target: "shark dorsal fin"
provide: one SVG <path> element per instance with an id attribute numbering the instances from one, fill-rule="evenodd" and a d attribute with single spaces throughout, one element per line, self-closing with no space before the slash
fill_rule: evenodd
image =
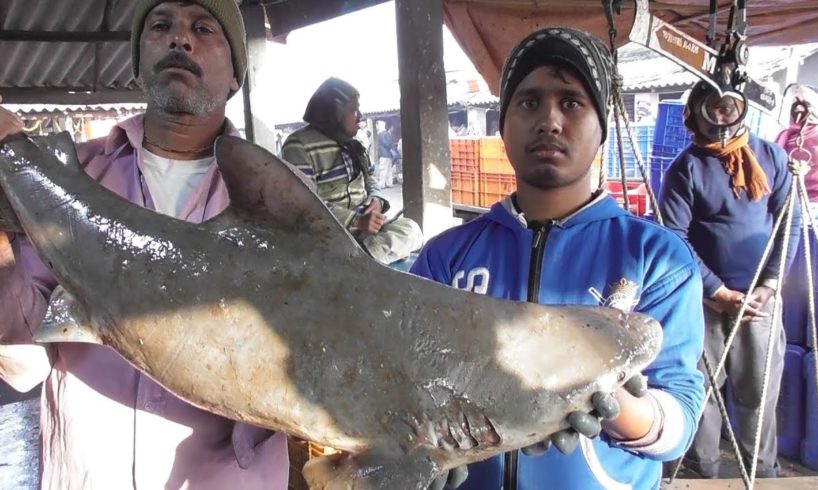
<path id="1" fill-rule="evenodd" d="M 331 241 L 335 250 L 350 254 L 362 254 L 360 247 L 316 194 L 309 179 L 294 167 L 259 146 L 237 137 L 221 135 L 216 142 L 216 159 L 229 193 L 230 203 L 227 213 L 243 217 L 256 226 L 274 229 L 284 229 L 295 232 L 303 232 L 325 241 Z"/>

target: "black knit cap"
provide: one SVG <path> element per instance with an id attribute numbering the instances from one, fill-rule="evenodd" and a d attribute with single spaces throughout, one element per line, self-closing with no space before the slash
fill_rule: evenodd
<path id="1" fill-rule="evenodd" d="M 602 131 L 602 142 L 606 140 L 610 92 L 613 64 L 609 48 L 600 40 L 586 31 L 563 27 L 549 27 L 533 33 L 526 37 L 512 50 L 503 67 L 500 90 L 500 132 L 503 132 L 505 115 L 511 98 L 521 81 L 534 70 L 546 64 L 568 65 L 576 71 L 595 103 Z"/>

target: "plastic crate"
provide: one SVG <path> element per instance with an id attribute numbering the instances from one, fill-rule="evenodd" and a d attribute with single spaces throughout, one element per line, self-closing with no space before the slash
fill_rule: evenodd
<path id="1" fill-rule="evenodd" d="M 480 154 L 480 140 L 476 139 L 453 139 L 449 141 L 451 170 L 454 172 L 475 172 L 479 170 Z"/>
<path id="2" fill-rule="evenodd" d="M 674 101 L 663 101 L 659 103 L 658 112 L 654 130 L 653 151 L 653 156 L 669 157 L 673 158 L 689 145 L 691 140 L 689 132 L 685 126 L 683 120 L 684 104 L 680 101 L 672 100 Z"/>
<path id="3" fill-rule="evenodd" d="M 479 206 L 484 207 L 489 207 L 512 193 L 516 190 L 516 181 L 514 175 L 502 174 L 481 173 L 479 176 L 480 188 L 480 195 Z"/>
<path id="4" fill-rule="evenodd" d="M 661 157 L 653 155 L 650 164 L 650 185 L 658 199 L 660 193 L 664 175 L 667 170 L 675 158 L 669 157 Z"/>
<path id="5" fill-rule="evenodd" d="M 808 348 L 812 348 L 815 344 L 812 337 L 811 327 L 809 323 L 809 303 L 807 295 L 808 291 L 806 273 L 807 264 L 803 242 L 803 237 L 799 241 L 795 257 L 782 287 L 783 309 L 783 322 L 788 343 Z M 814 291 L 818 294 L 818 262 L 814 260 L 818 253 L 818 242 L 816 242 L 814 234 L 809 233 L 810 249 L 813 260 Z M 818 312 L 818 303 L 816 307 Z"/>
<path id="6" fill-rule="evenodd" d="M 453 202 L 459 204 L 475 206 L 479 205 L 479 201 L 480 197 L 478 172 L 460 172 L 452 171 L 451 189 Z"/>
<path id="7" fill-rule="evenodd" d="M 496 174 L 513 175 L 514 171 L 506 154 L 502 139 L 498 138 L 488 138 L 480 141 L 480 151 L 481 151 L 479 168 L 481 173 Z"/>
<path id="8" fill-rule="evenodd" d="M 607 150 L 605 162 L 606 164 L 606 175 L 610 178 L 621 179 L 622 171 L 619 161 L 619 150 L 617 134 L 615 126 L 610 126 L 608 134 L 608 139 L 606 144 Z M 650 159 L 654 128 L 653 126 L 645 125 L 636 125 L 632 127 L 634 138 L 643 162 L 646 166 Z M 634 150 L 626 131 L 623 126 L 622 131 L 622 138 L 625 167 L 625 178 L 632 180 L 641 179 L 641 175 Z"/>
<path id="9" fill-rule="evenodd" d="M 806 382 L 805 399 L 805 411 L 804 415 L 805 425 L 804 436 L 801 442 L 801 461 L 804 465 L 813 470 L 818 470 L 818 394 L 816 388 L 815 361 L 814 352 L 808 350 L 803 357 L 803 375 Z"/>
<path id="10" fill-rule="evenodd" d="M 644 216 L 646 213 L 649 199 L 645 185 L 639 182 L 628 182 L 628 211 L 637 216 Z M 613 180 L 608 180 L 603 187 L 615 198 L 620 207 L 624 207 L 624 194 L 621 181 Z"/>
<path id="11" fill-rule="evenodd" d="M 801 441 L 803 436 L 805 424 L 805 389 L 803 367 L 803 357 L 806 351 L 800 346 L 788 345 L 785 353 L 784 366 L 778 402 L 776 406 L 778 450 L 780 454 L 790 458 L 799 458 L 800 454 Z"/>

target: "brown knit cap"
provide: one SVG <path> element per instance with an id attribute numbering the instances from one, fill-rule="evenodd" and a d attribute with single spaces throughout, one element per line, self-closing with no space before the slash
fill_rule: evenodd
<path id="1" fill-rule="evenodd" d="M 220 23 L 231 48 L 234 75 L 240 87 L 243 83 L 248 65 L 245 26 L 238 6 L 234 0 L 189 0 L 189 2 L 197 4 L 208 10 Z M 139 76 L 140 41 L 145 19 L 152 9 L 158 5 L 170 0 L 141 0 L 136 6 L 133 19 L 131 35 L 132 69 L 135 77 Z"/>

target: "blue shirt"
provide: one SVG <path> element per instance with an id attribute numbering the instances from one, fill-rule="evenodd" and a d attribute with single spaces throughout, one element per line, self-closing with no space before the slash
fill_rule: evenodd
<path id="1" fill-rule="evenodd" d="M 783 208 L 793 180 L 787 166 L 787 156 L 782 148 L 751 135 L 748 144 L 767 177 L 771 193 L 764 196 L 758 201 L 751 201 L 745 192 L 736 197 L 730 185 L 731 178 L 718 158 L 703 149 L 691 144 L 675 159 L 665 173 L 660 196 L 660 208 L 667 226 L 689 242 L 696 254 L 703 279 L 705 296 L 709 298 L 723 284 L 730 289 L 744 292 L 748 290 L 773 230 L 775 220 Z M 776 279 L 780 271 L 783 229 L 783 224 L 772 253 L 764 265 L 760 280 Z M 796 218 L 791 229 L 786 267 L 792 263 L 799 239 L 800 213 L 796 202 Z"/>
<path id="2" fill-rule="evenodd" d="M 610 196 L 603 194 L 575 214 L 536 233 L 528 228 L 524 218 L 515 212 L 510 198 L 494 205 L 486 215 L 445 232 L 429 241 L 413 267 L 412 272 L 439 282 L 501 298 L 536 301 L 542 304 L 600 304 L 590 288 L 603 297 L 610 296 L 612 287 L 624 279 L 637 285 L 629 306 L 656 319 L 663 325 L 663 345 L 657 358 L 645 371 L 651 391 L 662 391 L 671 397 L 679 417 L 666 432 L 677 431 L 672 444 L 666 447 L 653 447 L 649 454 L 625 449 L 604 435 L 592 441 L 585 440 L 572 455 L 564 455 L 553 448 L 542 456 L 528 457 L 518 452 L 518 486 L 519 490 L 618 488 L 653 489 L 659 487 L 662 462 L 682 456 L 692 440 L 704 397 L 703 379 L 696 366 L 702 351 L 703 323 L 701 282 L 696 262 L 689 248 L 677 235 L 653 223 L 636 217 L 622 210 Z M 470 466 L 470 475 L 462 489 L 495 490 L 501 488 L 505 458 L 498 456 Z"/>

